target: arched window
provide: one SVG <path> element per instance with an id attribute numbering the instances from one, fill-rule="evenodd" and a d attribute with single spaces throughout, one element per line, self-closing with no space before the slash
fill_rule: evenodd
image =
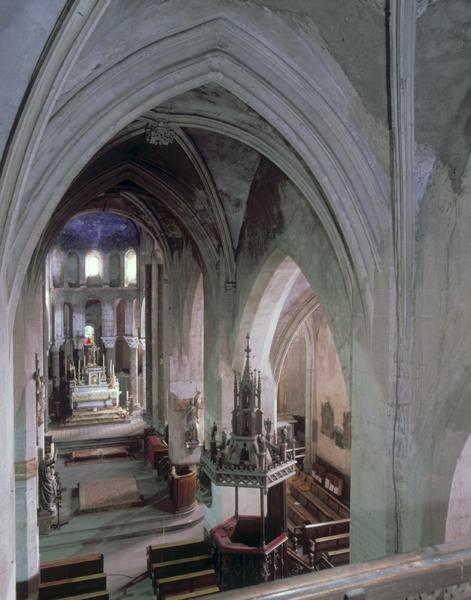
<path id="1" fill-rule="evenodd" d="M 131 249 L 126 252 L 124 265 L 125 267 L 125 286 L 136 285 L 137 281 L 137 259 L 135 250 Z"/>
<path id="2" fill-rule="evenodd" d="M 85 264 L 85 278 L 97 278 L 101 276 L 101 259 L 99 255 L 95 253 L 90 253 L 86 255 Z"/>

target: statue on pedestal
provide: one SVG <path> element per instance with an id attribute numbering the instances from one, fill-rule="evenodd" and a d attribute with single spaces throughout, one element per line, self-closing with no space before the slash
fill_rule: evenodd
<path id="1" fill-rule="evenodd" d="M 46 388 L 45 384 L 44 377 L 40 375 L 38 355 L 36 353 L 36 369 L 33 375 L 36 383 L 36 405 L 37 427 L 39 428 L 44 422 L 44 413 L 46 398 Z"/>
<path id="2" fill-rule="evenodd" d="M 57 482 L 54 467 L 55 462 L 53 457 L 47 456 L 46 458 L 40 461 L 39 468 L 39 504 L 41 509 L 49 513 L 54 513 L 56 510 L 56 500 L 58 491 L 57 486 Z"/>
<path id="3" fill-rule="evenodd" d="M 221 447 L 224 451 L 226 449 L 227 441 L 227 432 L 224 428 L 221 435 Z"/>
<path id="4" fill-rule="evenodd" d="M 201 392 L 197 391 L 193 398 L 189 400 L 188 406 L 186 410 L 186 422 L 185 439 L 187 447 L 199 446 L 199 420 L 198 413 L 199 403 L 201 396 Z"/>

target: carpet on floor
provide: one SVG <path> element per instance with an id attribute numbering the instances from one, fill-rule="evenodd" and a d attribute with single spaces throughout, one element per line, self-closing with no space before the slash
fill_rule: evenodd
<path id="1" fill-rule="evenodd" d="M 94 480 L 83 482 L 79 482 L 79 513 L 101 511 L 140 505 L 144 503 L 138 489 L 135 477 L 120 477 L 117 478 Z"/>

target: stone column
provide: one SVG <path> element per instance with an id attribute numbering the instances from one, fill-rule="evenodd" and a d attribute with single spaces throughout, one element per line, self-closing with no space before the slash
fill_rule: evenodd
<path id="1" fill-rule="evenodd" d="M 64 341 L 63 337 L 55 340 L 51 343 L 50 350 L 52 362 L 53 388 L 53 393 L 56 400 L 59 394 L 60 386 L 60 349 Z"/>
<path id="2" fill-rule="evenodd" d="M 102 336 L 110 337 L 115 335 L 115 321 L 114 308 L 112 302 L 102 302 L 102 312 L 101 316 L 102 320 Z"/>
<path id="3" fill-rule="evenodd" d="M 83 355 L 84 340 L 83 336 L 76 335 L 78 336 L 75 336 L 73 341 L 74 349 L 74 361 L 77 368 L 78 364 L 79 359 L 80 360 L 83 368 L 84 353 Z"/>
<path id="4" fill-rule="evenodd" d="M 116 336 L 103 337 L 103 335 L 101 339 L 105 348 L 105 356 L 106 356 L 105 360 L 106 370 L 109 375 L 111 362 L 115 365 L 116 361 Z"/>
<path id="5" fill-rule="evenodd" d="M 138 369 L 138 354 L 139 338 L 132 336 L 124 336 L 124 338 L 129 347 L 130 351 L 130 376 L 129 380 L 130 390 L 130 396 L 132 397 L 131 412 L 133 412 L 139 406 L 138 391 L 138 383 L 137 379 Z"/>
<path id="6" fill-rule="evenodd" d="M 152 304 L 153 300 L 152 279 L 152 264 L 145 264 L 145 313 L 144 317 L 145 329 L 144 334 L 147 341 L 143 355 L 142 371 L 144 376 L 145 402 L 147 412 L 152 416 L 152 420 L 154 423 L 154 410 L 152 398 L 153 398 L 153 380 L 152 376 L 153 366 L 152 368 L 153 358 L 152 321 Z"/>
<path id="7" fill-rule="evenodd" d="M 168 399 L 167 395 L 168 385 L 168 358 L 165 357 L 166 337 L 166 333 L 164 325 L 164 315 L 168 316 L 165 305 L 166 299 L 164 290 L 164 286 L 168 288 L 168 282 L 164 281 L 163 272 L 163 265 L 158 264 L 158 289 L 157 310 L 158 322 L 157 326 L 158 364 L 158 421 L 162 428 L 168 421 Z"/>
<path id="8" fill-rule="evenodd" d="M 80 287 L 82 287 L 86 286 L 85 269 L 85 254 L 80 252 L 79 257 L 79 281 Z"/>
<path id="9" fill-rule="evenodd" d="M 146 339 L 142 337 L 139 341 L 140 347 L 142 351 L 141 357 L 142 379 L 142 409 L 146 411 L 149 406 L 147 402 L 147 368 L 146 345 Z"/>

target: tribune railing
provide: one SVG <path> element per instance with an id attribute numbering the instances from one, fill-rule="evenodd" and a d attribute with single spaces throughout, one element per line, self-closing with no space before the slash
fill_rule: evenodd
<path id="1" fill-rule="evenodd" d="M 364 563 L 360 563 L 288 578 L 218 594 L 218 600 L 363 600 L 471 600 L 471 540 L 463 542 L 455 542 L 425 548 L 419 552 L 390 556 L 385 558 Z"/>

